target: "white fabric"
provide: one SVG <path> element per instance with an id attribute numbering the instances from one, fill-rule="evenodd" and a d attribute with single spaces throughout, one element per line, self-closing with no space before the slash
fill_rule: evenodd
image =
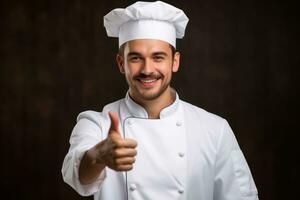
<path id="1" fill-rule="evenodd" d="M 173 25 L 169 23 L 164 21 L 146 20 L 139 20 L 137 21 L 130 21 L 126 23 L 120 27 L 120 31 L 119 40 L 119 44 L 123 44 L 129 41 L 137 39 L 155 39 L 164 41 L 170 44 L 175 47 L 176 45 L 176 34 L 175 29 Z"/>
<path id="2" fill-rule="evenodd" d="M 145 200 L 159 199 L 170 200 L 178 199 L 183 200 L 258 200 L 257 190 L 247 163 L 231 129 L 226 120 L 183 101 L 176 96 L 176 101 L 170 106 L 162 110 L 160 114 L 160 119 L 147 119 L 147 112 L 127 95 L 126 98 L 105 106 L 102 112 L 87 111 L 80 114 L 76 125 L 73 130 L 70 141 L 71 145 L 70 149 L 64 160 L 62 171 L 64 180 L 69 184 L 80 194 L 85 196 L 94 194 L 95 200 L 107 200 L 111 199 L 126 200 L 128 191 L 128 199 Z M 94 183 L 86 186 L 81 185 L 78 179 L 78 167 L 84 151 L 107 137 L 110 121 L 108 115 L 109 110 L 118 113 L 121 122 L 119 129 L 123 137 L 135 139 L 138 143 L 136 162 L 133 169 L 127 173 L 127 182 L 125 172 L 117 172 L 107 168 L 102 172 Z"/>
<path id="3" fill-rule="evenodd" d="M 182 38 L 184 35 L 185 29 L 188 22 L 188 18 L 183 11 L 169 4 L 160 1 L 152 2 L 144 2 L 140 1 L 131 5 L 124 9 L 118 8 L 113 10 L 104 16 L 104 25 L 106 29 L 108 36 L 113 37 L 119 37 L 119 47 L 123 44 L 128 41 L 136 39 L 156 39 L 168 42 L 170 44 L 176 47 L 176 38 Z"/>

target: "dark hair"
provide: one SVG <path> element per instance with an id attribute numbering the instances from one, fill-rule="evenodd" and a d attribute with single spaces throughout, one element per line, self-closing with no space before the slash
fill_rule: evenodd
<path id="1" fill-rule="evenodd" d="M 127 42 L 123 44 L 122 44 L 119 49 L 118 54 L 122 56 L 124 56 L 124 50 L 127 43 Z M 172 53 L 173 58 L 176 52 L 175 46 L 174 48 L 171 44 L 168 45 L 170 46 Z"/>

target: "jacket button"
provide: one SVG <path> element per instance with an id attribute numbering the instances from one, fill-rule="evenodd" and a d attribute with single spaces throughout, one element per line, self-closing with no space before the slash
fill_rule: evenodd
<path id="1" fill-rule="evenodd" d="M 136 186 L 135 184 L 130 184 L 130 189 L 131 191 L 135 191 L 137 187 Z"/>
<path id="2" fill-rule="evenodd" d="M 182 125 L 182 122 L 181 121 L 177 121 L 176 123 L 176 127 L 177 125 L 178 127 Z"/>
<path id="3" fill-rule="evenodd" d="M 183 192 L 184 194 L 184 189 L 182 188 L 181 187 L 178 191 L 178 193 L 182 194 Z"/>
<path id="4" fill-rule="evenodd" d="M 130 119 L 127 123 L 130 127 L 133 123 Z"/>
<path id="5" fill-rule="evenodd" d="M 181 157 L 184 157 L 186 155 L 182 152 L 180 152 L 177 154 Z"/>

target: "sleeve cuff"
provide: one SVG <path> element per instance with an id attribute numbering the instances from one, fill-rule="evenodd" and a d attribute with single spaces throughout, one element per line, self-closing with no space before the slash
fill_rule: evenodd
<path id="1" fill-rule="evenodd" d="M 89 196 L 94 194 L 99 191 L 100 188 L 106 176 L 106 169 L 105 169 L 100 173 L 98 177 L 93 183 L 85 185 L 81 184 L 79 180 L 79 173 L 78 173 L 81 160 L 88 148 L 84 148 L 79 151 L 80 150 L 74 150 L 69 161 L 70 166 L 66 169 L 63 168 L 62 172 L 63 172 L 64 181 L 77 191 L 80 195 L 85 196 Z"/>

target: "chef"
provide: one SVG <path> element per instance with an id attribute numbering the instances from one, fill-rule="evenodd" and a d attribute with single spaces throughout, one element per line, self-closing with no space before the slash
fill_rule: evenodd
<path id="1" fill-rule="evenodd" d="M 116 58 L 120 72 L 125 75 L 129 88 L 126 97 L 105 106 L 101 112 L 87 111 L 80 113 L 70 139 L 70 148 L 63 162 L 62 172 L 64 181 L 70 185 L 80 194 L 84 196 L 93 195 L 95 200 L 229 200 L 258 200 L 257 190 L 245 158 L 229 125 L 226 120 L 180 99 L 178 94 L 170 85 L 172 74 L 178 71 L 180 62 L 180 53 L 176 50 L 176 38 L 183 38 L 188 19 L 182 10 L 161 1 L 155 2 L 137 2 L 124 9 L 114 9 L 104 17 L 104 23 L 108 36 L 119 38 L 119 52 Z"/>

